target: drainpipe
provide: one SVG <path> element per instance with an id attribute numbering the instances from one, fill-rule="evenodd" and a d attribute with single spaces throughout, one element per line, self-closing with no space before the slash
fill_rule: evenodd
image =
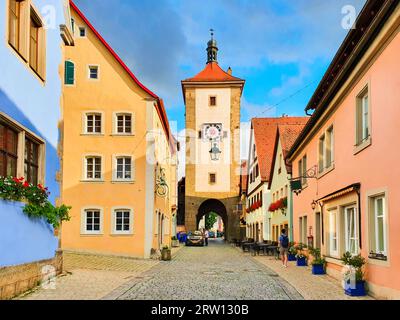
<path id="1" fill-rule="evenodd" d="M 288 201 L 289 203 L 288 210 L 289 208 L 289 212 L 290 218 L 289 216 L 290 226 L 290 233 L 289 237 L 291 240 L 291 242 L 294 242 L 293 223 L 293 193 L 291 189 L 289 191 L 289 195 L 290 201 Z M 290 180 L 292 176 L 290 174 Z M 290 189 L 290 185 L 289 183 L 289 187 Z"/>

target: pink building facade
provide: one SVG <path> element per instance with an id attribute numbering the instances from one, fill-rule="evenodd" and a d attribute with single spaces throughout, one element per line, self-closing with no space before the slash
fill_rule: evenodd
<path id="1" fill-rule="evenodd" d="M 302 177 L 302 191 L 297 195 L 293 194 L 294 240 L 320 248 L 327 261 L 327 273 L 340 279 L 343 266 L 340 259 L 345 252 L 360 253 L 366 260 L 366 282 L 371 295 L 381 298 L 400 298 L 400 172 L 397 161 L 400 157 L 399 129 L 400 109 L 400 6 L 398 1 L 368 1 L 357 20 L 356 29 L 350 31 L 307 107 L 307 111 L 313 114 L 305 128 L 288 154 L 288 160 L 293 163 L 293 177 Z"/>

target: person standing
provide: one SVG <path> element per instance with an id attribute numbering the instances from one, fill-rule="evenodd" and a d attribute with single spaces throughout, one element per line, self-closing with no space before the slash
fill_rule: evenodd
<path id="1" fill-rule="evenodd" d="M 204 233 L 205 241 L 205 246 L 208 246 L 209 233 L 210 232 L 206 229 Z"/>
<path id="2" fill-rule="evenodd" d="M 289 239 L 286 233 L 286 230 L 282 228 L 281 235 L 279 238 L 279 246 L 281 258 L 283 266 L 283 267 L 287 268 L 288 264 L 288 253 L 289 243 Z"/>

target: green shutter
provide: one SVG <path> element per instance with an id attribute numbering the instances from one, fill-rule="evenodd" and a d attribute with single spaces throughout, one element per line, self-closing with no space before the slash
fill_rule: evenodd
<path id="1" fill-rule="evenodd" d="M 65 61 L 65 84 L 68 85 L 73 85 L 74 83 L 74 63 L 70 61 Z"/>

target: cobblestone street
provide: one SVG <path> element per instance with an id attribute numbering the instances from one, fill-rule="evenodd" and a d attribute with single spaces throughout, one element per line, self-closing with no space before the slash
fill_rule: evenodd
<path id="1" fill-rule="evenodd" d="M 238 299 L 279 300 L 302 299 L 301 295 L 283 279 L 270 269 L 250 258 L 242 254 L 234 248 L 220 241 L 210 240 L 210 247 L 186 247 L 179 251 L 176 257 L 170 262 L 162 262 L 143 274 L 140 279 L 136 278 L 126 283 L 108 295 L 103 299 L 142 300 L 152 299 L 163 300 L 185 300 L 196 299 L 203 300 Z"/>

